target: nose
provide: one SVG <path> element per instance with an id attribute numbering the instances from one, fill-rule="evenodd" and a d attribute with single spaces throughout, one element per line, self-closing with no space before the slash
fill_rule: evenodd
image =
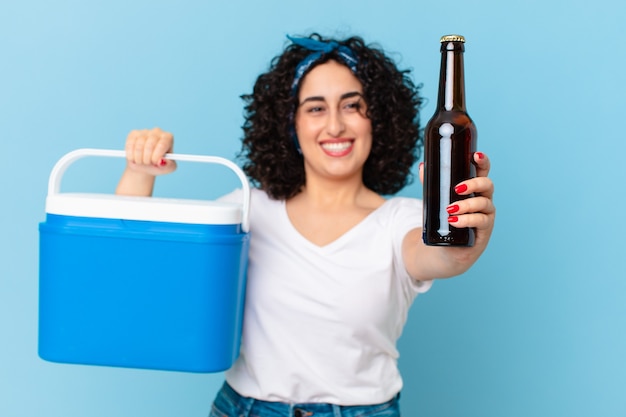
<path id="1" fill-rule="evenodd" d="M 340 111 L 336 110 L 329 112 L 326 129 L 329 136 L 334 137 L 338 137 L 344 132 L 345 128 L 344 120 Z"/>

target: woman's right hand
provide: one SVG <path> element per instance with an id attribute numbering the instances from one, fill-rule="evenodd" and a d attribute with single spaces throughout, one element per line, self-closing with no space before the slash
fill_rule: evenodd
<path id="1" fill-rule="evenodd" d="M 171 173 L 176 169 L 176 162 L 172 160 L 168 160 L 163 158 L 165 154 L 173 152 L 173 146 L 174 138 L 172 133 L 164 131 L 157 127 L 152 129 L 134 130 L 129 133 L 127 137 L 125 147 L 128 169 L 135 172 L 154 176 Z"/>
<path id="2" fill-rule="evenodd" d="M 175 161 L 165 159 L 163 155 L 173 152 L 174 137 L 170 132 L 166 132 L 157 127 L 152 129 L 136 130 L 131 131 L 127 137 L 125 148 L 127 165 L 116 190 L 116 194 L 138 196 L 148 196 L 152 195 L 155 177 L 173 172 L 177 166 Z"/>

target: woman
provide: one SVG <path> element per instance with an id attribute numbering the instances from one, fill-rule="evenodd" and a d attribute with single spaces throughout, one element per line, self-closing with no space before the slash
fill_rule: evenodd
<path id="1" fill-rule="evenodd" d="M 243 97 L 246 103 L 243 146 L 244 170 L 257 187 L 252 193 L 250 221 L 251 233 L 247 294 L 241 351 L 213 405 L 211 416 L 399 416 L 399 393 L 403 384 L 397 366 L 396 342 L 405 323 L 408 310 L 416 295 L 429 289 L 433 280 L 458 275 L 470 268 L 486 247 L 494 225 L 493 184 L 487 177 L 490 161 L 482 152 L 474 155 L 478 176 L 457 185 L 458 195 L 476 195 L 449 206 L 449 222 L 455 226 L 476 228 L 476 242 L 472 248 L 425 247 L 421 239 L 422 204 L 418 199 L 385 197 L 401 190 L 410 181 L 410 171 L 421 150 L 418 110 L 421 102 L 416 86 L 379 48 L 368 46 L 358 37 L 336 42 L 314 34 L 306 38 L 289 38 L 292 42 L 271 64 L 269 71 L 258 77 L 253 93 Z M 164 154 L 173 150 L 173 134 L 157 129 L 130 132 L 126 145 L 128 163 L 117 190 L 119 194 L 151 195 L 155 176 L 174 171 L 175 162 L 162 159 Z M 237 191 L 224 199 L 239 199 Z"/>

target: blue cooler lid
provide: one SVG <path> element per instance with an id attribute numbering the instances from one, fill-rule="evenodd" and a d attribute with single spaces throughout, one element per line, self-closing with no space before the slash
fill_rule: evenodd
<path id="1" fill-rule="evenodd" d="M 114 157 L 125 158 L 125 151 L 92 149 L 78 149 L 63 156 L 55 165 L 50 175 L 46 205 L 46 212 L 50 214 L 80 217 L 151 221 L 209 225 L 242 225 L 242 230 L 247 233 L 249 229 L 249 212 L 250 190 L 246 176 L 236 164 L 221 157 L 177 154 L 168 154 L 164 157 L 175 160 L 220 164 L 232 170 L 239 178 L 243 187 L 243 196 L 241 204 L 230 202 L 152 197 L 140 197 L 90 193 L 60 193 L 60 183 L 64 172 L 71 163 L 80 158 L 87 156 Z"/>

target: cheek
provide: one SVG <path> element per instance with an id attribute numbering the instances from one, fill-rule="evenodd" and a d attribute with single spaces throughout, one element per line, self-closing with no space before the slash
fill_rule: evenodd
<path id="1" fill-rule="evenodd" d="M 302 139 L 306 137 L 315 136 L 323 126 L 319 121 L 311 118 L 296 118 L 295 125 L 295 129 L 298 137 Z"/>
<path id="2" fill-rule="evenodd" d="M 369 147 L 371 148 L 372 143 L 373 139 L 373 134 L 371 124 L 372 123 L 368 121 L 363 123 L 362 123 L 359 130 L 361 136 L 366 139 L 367 142 Z"/>
<path id="3" fill-rule="evenodd" d="M 366 143 L 365 149 L 365 153 L 369 156 L 369 155 L 371 152 L 373 143 L 370 135 L 370 141 L 369 139 Z"/>
<path id="4" fill-rule="evenodd" d="M 369 155 L 373 146 L 373 138 L 371 128 L 363 132 L 363 137 L 366 138 L 364 141 L 365 144 L 366 154 Z"/>

